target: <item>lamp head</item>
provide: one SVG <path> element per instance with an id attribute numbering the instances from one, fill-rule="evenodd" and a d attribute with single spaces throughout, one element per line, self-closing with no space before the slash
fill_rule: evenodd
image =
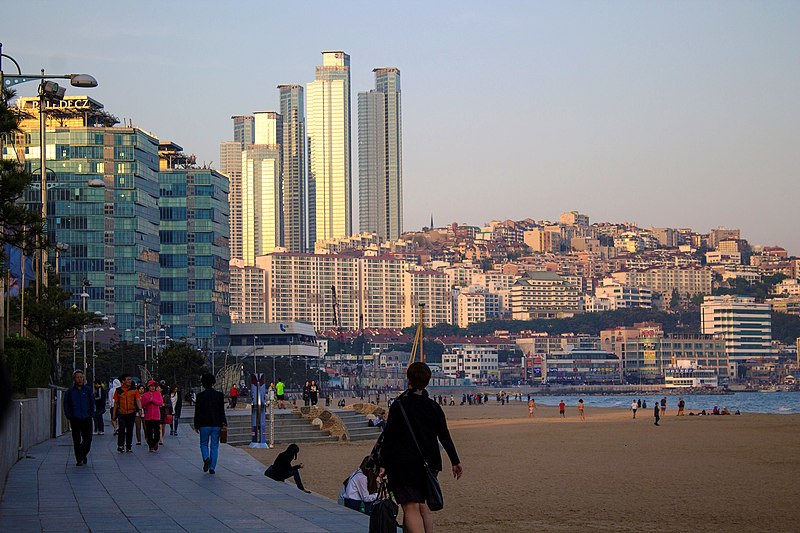
<path id="1" fill-rule="evenodd" d="M 97 87 L 98 83 L 96 79 L 92 76 L 87 74 L 70 74 L 70 82 L 72 86 L 83 88 L 90 88 Z"/>

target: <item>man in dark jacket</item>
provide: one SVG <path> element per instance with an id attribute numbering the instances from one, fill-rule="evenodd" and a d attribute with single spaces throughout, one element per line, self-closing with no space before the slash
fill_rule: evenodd
<path id="1" fill-rule="evenodd" d="M 658 402 L 655 402 L 654 411 L 654 416 L 655 422 L 654 420 L 654 425 L 659 426 L 660 415 L 660 411 Z"/>
<path id="2" fill-rule="evenodd" d="M 76 466 L 87 465 L 87 456 L 91 447 L 93 419 L 95 411 L 95 402 L 91 388 L 84 383 L 84 373 L 80 370 L 76 370 L 73 374 L 74 385 L 64 392 L 63 399 L 64 416 L 70 421 L 71 430 L 76 460 Z"/>
<path id="3" fill-rule="evenodd" d="M 215 473 L 221 431 L 223 427 L 227 427 L 227 421 L 225 413 L 225 402 L 224 393 L 212 389 L 216 381 L 212 374 L 206 373 L 200 378 L 204 390 L 197 395 L 195 408 L 194 425 L 195 431 L 200 434 L 200 445 L 204 472 L 211 474 Z"/>

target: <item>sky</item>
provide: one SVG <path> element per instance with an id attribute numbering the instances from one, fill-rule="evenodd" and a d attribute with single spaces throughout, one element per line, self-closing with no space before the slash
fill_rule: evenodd
<path id="1" fill-rule="evenodd" d="M 405 231 L 452 222 L 482 225 L 494 219 L 557 219 L 562 211 L 577 210 L 589 215 L 592 222 L 633 222 L 642 227 L 690 227 L 702 233 L 718 226 L 738 228 L 751 244 L 780 245 L 800 256 L 800 1 L 569 1 L 561 2 L 465 1 L 217 2 L 114 2 L 86 0 L 77 4 L 31 0 L 4 5 L 0 22 L 0 43 L 27 73 L 89 72 L 100 81 L 97 89 L 68 89 L 67 94 L 89 94 L 110 112 L 197 155 L 199 162 L 219 166 L 219 142 L 232 139 L 231 115 L 278 109 L 278 83 L 311 83 L 323 50 L 344 50 L 351 56 L 353 199 L 358 199 L 357 138 L 357 93 L 374 88 L 373 67 L 392 66 L 401 68 Z M 34 95 L 36 84 L 18 85 L 19 95 Z M 4 60 L 2 69 L 8 74 L 14 67 Z"/>

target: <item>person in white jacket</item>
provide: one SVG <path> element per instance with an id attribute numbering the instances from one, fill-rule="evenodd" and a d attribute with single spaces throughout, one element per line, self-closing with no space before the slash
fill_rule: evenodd
<path id="1" fill-rule="evenodd" d="M 113 430 L 113 434 L 115 437 L 118 433 L 118 428 L 116 419 L 114 417 L 114 412 L 113 408 L 114 404 L 114 393 L 117 389 L 117 388 L 121 387 L 121 383 L 119 379 L 115 378 L 110 384 L 108 393 L 107 402 L 107 407 L 110 414 L 110 419 Z"/>
<path id="2" fill-rule="evenodd" d="M 340 495 L 343 500 L 343 504 L 347 507 L 369 515 L 371 512 L 373 503 L 378 499 L 378 485 L 377 478 L 371 470 L 366 467 L 369 460 L 369 455 L 363 459 L 359 468 L 352 474 L 344 485 Z"/>

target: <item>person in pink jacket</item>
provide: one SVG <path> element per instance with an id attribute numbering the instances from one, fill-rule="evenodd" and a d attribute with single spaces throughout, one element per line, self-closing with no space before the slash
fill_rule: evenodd
<path id="1" fill-rule="evenodd" d="M 157 384 L 154 380 L 150 380 L 147 384 L 147 391 L 142 396 L 141 401 L 144 412 L 145 429 L 146 438 L 151 452 L 157 451 L 159 443 L 160 435 L 161 413 L 160 409 L 164 404 L 164 400 L 161 393 L 156 390 Z"/>

